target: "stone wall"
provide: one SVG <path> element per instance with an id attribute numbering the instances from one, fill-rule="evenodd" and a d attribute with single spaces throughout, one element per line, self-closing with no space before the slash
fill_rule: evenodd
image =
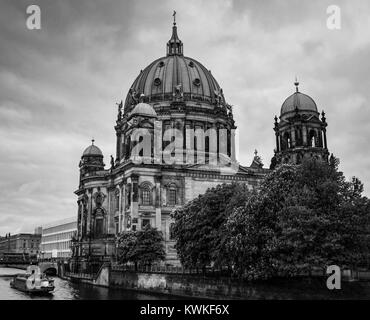
<path id="1" fill-rule="evenodd" d="M 68 279 L 93 285 L 137 291 L 141 292 L 157 294 L 165 294 L 188 298 L 242 300 L 259 299 L 279 299 L 283 300 L 296 299 L 362 299 L 370 294 L 370 281 L 354 281 L 354 278 L 348 279 L 342 278 L 342 290 L 328 290 L 326 286 L 327 276 L 288 278 L 280 278 L 267 281 L 251 282 L 246 282 L 224 278 L 204 277 L 200 275 L 159 273 L 150 273 L 112 270 L 108 267 L 104 267 L 95 279 L 91 279 L 75 276 L 69 276 Z"/>
<path id="2" fill-rule="evenodd" d="M 110 279 L 109 283 L 111 287 L 119 287 L 124 289 L 128 289 L 148 292 L 168 294 L 185 297 L 198 298 L 202 298 L 225 299 L 226 296 L 229 299 L 244 299 L 256 296 L 256 290 L 251 286 L 247 286 L 238 282 L 223 278 L 218 279 L 214 278 L 206 278 L 201 276 L 174 274 L 148 273 L 143 273 L 128 271 L 117 271 L 111 270 Z"/>

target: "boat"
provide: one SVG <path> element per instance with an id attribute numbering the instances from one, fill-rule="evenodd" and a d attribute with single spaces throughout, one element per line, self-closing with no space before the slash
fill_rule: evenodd
<path id="1" fill-rule="evenodd" d="M 48 277 L 46 274 L 42 273 L 39 267 L 35 265 L 31 265 L 27 267 L 26 273 L 22 274 L 18 274 L 14 276 L 10 283 L 11 287 L 27 293 L 46 294 L 51 294 L 55 288 L 54 283 L 54 279 Z"/>

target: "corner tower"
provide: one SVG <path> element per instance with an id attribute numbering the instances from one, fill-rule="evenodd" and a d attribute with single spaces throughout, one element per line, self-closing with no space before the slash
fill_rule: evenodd
<path id="1" fill-rule="evenodd" d="M 275 154 L 271 161 L 270 169 L 274 169 L 276 165 L 284 163 L 290 163 L 297 164 L 301 163 L 302 159 L 308 157 L 312 157 L 328 161 L 329 154 L 327 145 L 326 130 L 327 124 L 324 111 L 321 114 L 321 120 L 315 101 L 309 96 L 299 91 L 299 82 L 296 80 L 294 84 L 297 90 L 283 102 L 279 119 L 275 116 L 274 128 L 276 139 L 276 145 Z"/>

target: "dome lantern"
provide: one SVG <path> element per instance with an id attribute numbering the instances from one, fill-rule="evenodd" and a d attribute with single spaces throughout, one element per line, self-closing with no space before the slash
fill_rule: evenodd
<path id="1" fill-rule="evenodd" d="M 175 10 L 173 14 L 174 20 L 172 30 L 172 34 L 171 38 L 167 43 L 167 56 L 172 55 L 183 55 L 183 44 L 181 40 L 179 38 L 177 34 L 176 17 L 176 12 Z"/>

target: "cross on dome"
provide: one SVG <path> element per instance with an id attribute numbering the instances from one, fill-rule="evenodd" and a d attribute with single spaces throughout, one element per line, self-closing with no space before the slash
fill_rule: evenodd
<path id="1" fill-rule="evenodd" d="M 297 77 L 296 75 L 294 84 L 296 87 L 296 92 L 299 92 L 298 88 L 299 84 Z"/>

